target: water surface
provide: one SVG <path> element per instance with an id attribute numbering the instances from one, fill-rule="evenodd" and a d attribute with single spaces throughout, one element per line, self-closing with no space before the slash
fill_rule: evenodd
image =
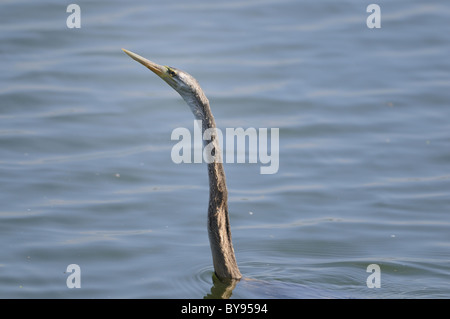
<path id="1" fill-rule="evenodd" d="M 381 8 L 381 29 L 368 29 L 366 5 L 357 0 L 309 2 L 303 1 L 189 1 L 155 2 L 81 1 L 81 29 L 68 29 L 66 3 L 50 1 L 4 1 L 0 6 L 1 67 L 0 80 L 0 298 L 202 298 L 211 293 L 213 271 L 206 229 L 208 183 L 205 164 L 175 164 L 171 159 L 171 132 L 180 126 L 193 130 L 193 117 L 183 100 L 166 84 L 120 51 L 124 47 L 159 63 L 186 70 L 198 79 L 209 99 L 219 128 L 280 128 L 280 166 L 277 174 L 260 175 L 260 164 L 225 164 L 230 198 L 229 206 L 235 250 L 242 274 L 255 281 L 240 281 L 232 292 L 232 298 L 314 297 L 393 298 L 449 298 L 450 121 L 449 94 L 450 8 L 445 1 L 377 1 Z M 81 289 L 68 289 L 66 267 L 72 263 L 81 267 Z M 381 288 L 368 288 L 366 268 L 373 263 L 381 268 Z"/>

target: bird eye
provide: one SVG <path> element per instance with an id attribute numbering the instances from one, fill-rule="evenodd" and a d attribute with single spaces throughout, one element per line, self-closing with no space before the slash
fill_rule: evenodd
<path id="1" fill-rule="evenodd" d="M 173 77 L 177 75 L 176 71 L 174 71 L 171 67 L 167 67 L 167 71 L 169 75 Z"/>

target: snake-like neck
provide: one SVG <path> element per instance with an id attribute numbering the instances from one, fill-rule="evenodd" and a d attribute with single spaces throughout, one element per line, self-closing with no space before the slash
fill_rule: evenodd
<path id="1" fill-rule="evenodd" d="M 209 189 L 209 195 L 208 218 L 207 222 L 209 238 L 215 272 L 218 278 L 224 280 L 240 279 L 242 276 L 238 268 L 233 247 L 228 211 L 228 193 L 226 183 L 226 179 L 222 161 L 219 156 L 221 156 L 219 141 L 215 132 L 216 127 L 214 118 L 211 112 L 208 100 L 206 98 L 197 100 L 202 102 L 194 115 L 200 114 L 199 118 L 202 120 L 202 134 L 208 129 L 211 133 L 211 140 L 204 140 L 204 145 L 211 144 L 215 147 L 211 152 L 212 156 L 216 155 L 214 161 L 208 163 Z"/>

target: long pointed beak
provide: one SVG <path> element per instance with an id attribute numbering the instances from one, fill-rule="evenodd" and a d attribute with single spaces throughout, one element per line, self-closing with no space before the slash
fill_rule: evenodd
<path id="1" fill-rule="evenodd" d="M 127 50 L 122 48 L 123 51 L 129 56 L 136 61 L 140 63 L 152 71 L 156 74 L 161 77 L 166 73 L 166 68 L 151 61 L 139 55 Z"/>

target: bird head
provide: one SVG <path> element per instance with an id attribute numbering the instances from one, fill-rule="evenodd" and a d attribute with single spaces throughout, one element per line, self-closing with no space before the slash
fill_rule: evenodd
<path id="1" fill-rule="evenodd" d="M 173 67 L 165 66 L 157 64 L 139 55 L 125 49 L 121 49 L 133 59 L 146 67 L 157 75 L 167 83 L 185 99 L 188 104 L 193 101 L 201 99 L 207 100 L 196 79 L 189 74 L 183 71 Z M 196 113 L 194 109 L 193 110 L 194 114 Z"/>

